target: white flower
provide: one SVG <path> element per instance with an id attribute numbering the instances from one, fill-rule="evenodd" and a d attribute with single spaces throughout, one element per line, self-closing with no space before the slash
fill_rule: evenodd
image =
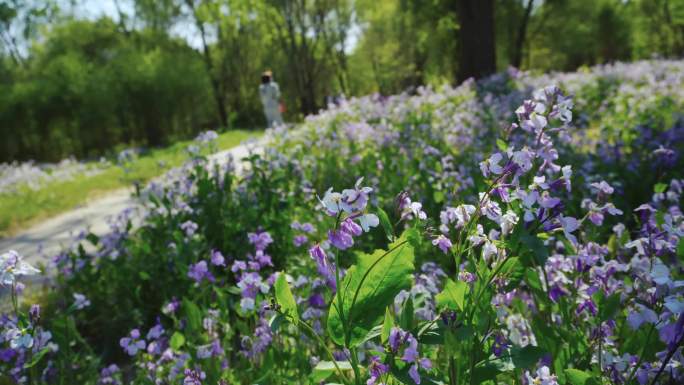
<path id="1" fill-rule="evenodd" d="M 329 188 L 326 192 L 322 200 L 320 200 L 322 204 L 330 215 L 334 215 L 338 214 L 341 210 L 341 204 L 343 196 L 337 192 L 333 192 L 332 188 Z"/>
<path id="2" fill-rule="evenodd" d="M 666 285 L 671 281 L 669 268 L 658 259 L 657 259 L 650 273 L 650 275 L 654 282 L 659 285 Z"/>
<path id="3" fill-rule="evenodd" d="M 513 152 L 512 160 L 515 164 L 519 166 L 522 171 L 525 172 L 529 171 L 532 167 L 532 161 L 534 158 L 534 154 L 526 148 L 521 149 L 523 150 Z"/>
<path id="4" fill-rule="evenodd" d="M 5 339 L 10 341 L 10 347 L 13 349 L 23 349 L 21 348 L 30 349 L 33 345 L 34 341 L 30 333 L 23 334 L 21 330 L 17 329 L 10 329 L 5 335 Z"/>
<path id="5" fill-rule="evenodd" d="M 503 168 L 499 164 L 503 158 L 502 154 L 498 153 L 494 153 L 494 154 L 490 156 L 487 160 L 480 162 L 480 168 L 484 176 L 487 177 L 491 174 L 499 175 L 503 172 Z"/>
<path id="6" fill-rule="evenodd" d="M 501 218 L 500 226 L 501 230 L 504 235 L 509 234 L 518 222 L 519 218 L 513 211 L 509 210 Z"/>
<path id="7" fill-rule="evenodd" d="M 0 255 L 0 285 L 11 285 L 16 281 L 16 277 L 34 275 L 40 273 L 40 271 L 29 264 L 23 261 L 21 256 L 15 250 L 11 250 L 4 254 Z"/>
<path id="8" fill-rule="evenodd" d="M 487 240 L 487 238 L 484 233 L 482 224 L 477 224 L 476 231 L 476 233 L 468 237 L 468 240 L 474 245 L 472 246 L 477 246 L 481 244 L 483 242 Z"/>
<path id="9" fill-rule="evenodd" d="M 579 221 L 573 217 L 568 217 L 560 216 L 559 221 L 562 227 L 565 237 L 571 242 L 576 245 L 578 244 L 577 238 L 573 235 L 571 233 L 578 229 L 580 225 Z"/>
<path id="10" fill-rule="evenodd" d="M 379 218 L 374 214 L 364 214 L 366 215 L 361 215 L 358 219 L 359 223 L 365 232 L 369 232 L 370 228 L 378 226 L 379 222 Z"/>
<path id="11" fill-rule="evenodd" d="M 489 261 L 491 256 L 495 256 L 498 254 L 498 250 L 494 244 L 492 242 L 486 241 L 483 246 L 482 251 L 482 257 L 487 261 Z"/>

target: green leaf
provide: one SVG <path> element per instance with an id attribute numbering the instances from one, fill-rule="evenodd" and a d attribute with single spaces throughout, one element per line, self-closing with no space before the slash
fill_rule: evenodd
<path id="1" fill-rule="evenodd" d="M 515 233 L 514 236 L 521 242 L 524 247 L 521 248 L 521 254 L 524 250 L 522 261 L 526 267 L 535 266 L 543 266 L 548 258 L 549 254 L 549 250 L 544 244 L 543 240 L 536 234 L 531 234 L 524 230 L 519 230 L 519 233 Z"/>
<path id="2" fill-rule="evenodd" d="M 385 315 L 381 333 L 381 341 L 383 345 L 387 342 L 393 326 L 394 326 L 394 322 L 392 314 L 389 307 L 387 307 L 385 313 Z"/>
<path id="3" fill-rule="evenodd" d="M 185 344 L 185 339 L 184 335 L 178 332 L 175 332 L 172 336 L 170 340 L 170 346 L 173 350 L 178 351 L 179 351 L 181 347 Z"/>
<path id="4" fill-rule="evenodd" d="M 332 340 L 339 345 L 353 347 L 358 345 L 380 320 L 383 316 L 385 308 L 393 303 L 395 297 L 401 290 L 410 288 L 412 281 L 414 254 L 413 248 L 408 241 L 415 230 L 408 230 L 395 242 L 391 244 L 388 251 L 377 250 L 371 255 L 361 253 L 358 257 L 358 263 L 350 267 L 339 288 L 343 303 L 338 303 L 338 295 L 334 298 L 329 310 L 327 326 L 328 332 Z"/>
<path id="5" fill-rule="evenodd" d="M 567 380 L 570 385 L 588 385 L 590 384 L 589 380 L 592 378 L 592 374 L 576 369 L 571 368 L 569 369 L 565 369 L 564 372 L 566 376 Z"/>
<path id="6" fill-rule="evenodd" d="M 40 361 L 50 350 L 48 347 L 41 349 L 37 354 L 33 355 L 33 356 L 31 360 L 28 364 L 25 364 L 24 368 L 27 369 L 32 367 L 39 363 Z"/>
<path id="7" fill-rule="evenodd" d="M 275 332 L 279 329 L 281 324 L 285 321 L 285 317 L 283 315 L 279 314 L 275 314 L 269 321 L 269 325 L 272 331 Z"/>
<path id="8" fill-rule="evenodd" d="M 203 330 L 202 323 L 202 314 L 198 306 L 194 303 L 188 299 L 184 299 L 182 303 L 182 308 L 187 318 L 188 324 L 188 329 L 191 333 L 195 332 L 199 332 Z"/>
<path id="9" fill-rule="evenodd" d="M 401 314 L 399 318 L 399 326 L 404 330 L 410 330 L 413 328 L 414 312 L 414 304 L 413 300 L 410 295 L 404 302 L 401 310 Z"/>
<path id="10" fill-rule="evenodd" d="M 527 346 L 520 348 L 515 347 L 510 349 L 510 356 L 516 368 L 528 369 L 535 365 L 546 353 L 542 348 L 536 346 L 528 345 Z"/>
<path id="11" fill-rule="evenodd" d="M 296 322 L 299 318 L 297 309 L 297 305 L 293 295 L 287 282 L 285 273 L 279 273 L 275 283 L 275 294 L 278 305 L 280 305 L 282 312 Z"/>
<path id="12" fill-rule="evenodd" d="M 658 183 L 654 185 L 654 192 L 657 193 L 663 193 L 667 189 L 668 185 L 664 183 Z"/>
<path id="13" fill-rule="evenodd" d="M 311 376 L 314 383 L 319 383 L 325 380 L 338 370 L 335 365 L 332 361 L 320 361 L 314 368 Z M 337 367 L 343 371 L 352 369 L 351 364 L 347 361 L 336 361 Z"/>
<path id="14" fill-rule="evenodd" d="M 500 275 L 508 280 L 507 289 L 509 291 L 515 288 L 517 288 L 525 273 L 525 269 L 520 261 L 518 257 L 511 257 L 506 260 L 505 265 L 501 267 Z"/>
<path id="15" fill-rule="evenodd" d="M 501 150 L 502 152 L 506 152 L 508 148 L 508 146 L 506 142 L 499 138 L 499 139 L 496 140 L 496 144 L 500 151 Z"/>
<path id="16" fill-rule="evenodd" d="M 603 299 L 599 304 L 599 312 L 598 316 L 601 321 L 605 321 L 613 318 L 619 309 L 620 303 L 620 293 L 616 293 L 606 298 L 601 298 Z"/>
<path id="17" fill-rule="evenodd" d="M 442 292 L 436 295 L 436 299 L 437 307 L 441 309 L 446 308 L 452 310 L 458 310 L 463 311 L 464 307 L 465 295 L 469 288 L 467 284 L 461 281 L 454 282 L 453 280 L 447 278 L 447 281 Z"/>
<path id="18" fill-rule="evenodd" d="M 530 288 L 534 290 L 541 291 L 542 289 L 542 285 L 541 280 L 539 276 L 539 273 L 534 269 L 528 269 L 525 273 L 526 282 Z"/>
<path id="19" fill-rule="evenodd" d="M 388 216 L 388 215 L 382 208 L 378 207 L 378 210 L 377 215 L 379 219 L 381 225 L 384 230 L 387 237 L 389 241 L 390 241 L 394 240 L 394 236 L 393 227 Z"/>
<path id="20" fill-rule="evenodd" d="M 680 260 L 680 261 L 684 261 L 684 237 L 682 238 L 680 238 L 679 241 L 677 245 L 676 253 Z"/>

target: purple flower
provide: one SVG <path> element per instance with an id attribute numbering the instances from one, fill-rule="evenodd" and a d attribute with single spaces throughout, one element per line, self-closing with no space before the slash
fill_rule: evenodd
<path id="1" fill-rule="evenodd" d="M 356 212 L 362 212 L 365 208 L 369 199 L 369 195 L 373 190 L 369 187 L 361 187 L 361 183 L 363 182 L 363 176 L 357 180 L 353 189 L 346 189 L 342 191 L 339 207 L 349 214 Z"/>
<path id="2" fill-rule="evenodd" d="M 262 232 L 250 233 L 248 235 L 248 239 L 251 244 L 256 248 L 254 249 L 263 251 L 274 241 L 268 232 Z"/>
<path id="3" fill-rule="evenodd" d="M 375 385 L 380 379 L 383 375 L 389 372 L 389 365 L 383 364 L 378 356 L 371 356 L 369 365 L 368 366 L 368 371 L 370 375 L 369 379 L 367 380 L 366 385 Z"/>
<path id="4" fill-rule="evenodd" d="M 164 329 L 160 323 L 158 323 L 148 331 L 146 338 L 149 340 L 153 340 L 157 339 L 164 333 Z"/>
<path id="5" fill-rule="evenodd" d="M 169 315 L 173 314 L 177 311 L 180 306 L 180 302 L 175 298 L 177 297 L 172 297 L 172 300 L 163 307 L 162 312 L 167 315 Z"/>
<path id="6" fill-rule="evenodd" d="M 200 370 L 185 369 L 184 373 L 185 377 L 182 385 L 202 385 L 202 380 L 206 379 L 206 374 Z"/>
<path id="7" fill-rule="evenodd" d="M 331 244 L 338 249 L 343 250 L 350 248 L 354 244 L 352 235 L 345 231 L 340 229 L 338 230 L 329 230 L 328 234 L 328 238 Z"/>
<path id="8" fill-rule="evenodd" d="M 307 243 L 308 241 L 308 237 L 305 235 L 298 235 L 294 237 L 293 242 L 293 243 L 295 247 L 299 247 Z"/>
<path id="9" fill-rule="evenodd" d="M 225 266 L 225 259 L 221 252 L 218 250 L 212 250 L 211 255 L 211 264 L 215 266 Z"/>
<path id="10" fill-rule="evenodd" d="M 397 197 L 398 208 L 401 213 L 401 220 L 411 220 L 415 218 L 422 221 L 427 219 L 427 215 L 422 209 L 422 204 L 419 202 L 413 202 L 410 198 L 407 193 L 404 192 Z"/>
<path id="11" fill-rule="evenodd" d="M 443 235 L 440 235 L 432 241 L 432 244 L 440 248 L 444 254 L 447 254 L 448 252 L 452 247 L 452 243 L 448 238 Z"/>
<path id="12" fill-rule="evenodd" d="M 210 282 L 214 282 L 214 278 L 208 269 L 208 265 L 206 261 L 202 260 L 196 264 L 190 265 L 189 270 L 187 276 L 191 278 L 198 283 L 200 283 L 205 279 Z"/>
<path id="13" fill-rule="evenodd" d="M 247 263 L 244 261 L 240 260 L 236 260 L 231 267 L 231 271 L 235 273 L 236 272 L 240 271 L 248 269 L 247 268 Z"/>
<path id="14" fill-rule="evenodd" d="M 658 319 L 657 314 L 652 310 L 640 304 L 637 304 L 637 309 L 629 314 L 627 318 L 627 321 L 633 330 L 637 330 L 644 323 L 656 323 Z"/>
<path id="15" fill-rule="evenodd" d="M 79 310 L 80 310 L 88 306 L 90 306 L 91 302 L 85 297 L 85 295 L 79 293 L 75 293 L 74 292 L 73 297 L 75 301 L 74 303 L 74 307 Z"/>
<path id="16" fill-rule="evenodd" d="M 329 264 L 327 255 L 318 243 L 308 250 L 311 257 L 315 261 L 317 265 L 317 269 L 320 275 L 326 280 L 326 284 L 333 290 L 337 289 L 336 288 L 336 283 L 334 273 L 331 265 Z"/>
<path id="17" fill-rule="evenodd" d="M 140 339 L 140 333 L 138 329 L 133 329 L 130 333 L 129 337 L 125 337 L 120 339 L 120 345 L 129 356 L 135 356 L 139 350 L 143 350 L 147 347 L 145 341 Z"/>
<path id="18" fill-rule="evenodd" d="M 114 377 L 120 371 L 119 367 L 115 364 L 111 364 L 101 370 L 99 379 L 98 380 L 98 385 L 118 385 L 122 383 L 118 379 Z"/>
<path id="19" fill-rule="evenodd" d="M 401 360 L 409 364 L 412 364 L 409 370 L 409 374 L 410 376 L 416 384 L 420 384 L 421 379 L 418 373 L 418 368 L 429 369 L 433 366 L 430 360 L 426 358 L 420 358 L 418 350 L 418 342 L 412 334 L 397 327 L 393 327 L 391 331 L 388 341 L 390 349 L 396 356 L 401 356 Z"/>
<path id="20" fill-rule="evenodd" d="M 185 233 L 187 237 L 192 237 L 190 236 L 194 235 L 198 228 L 197 224 L 190 220 L 188 220 L 180 225 L 181 231 L 182 229 Z"/>
<path id="21" fill-rule="evenodd" d="M 40 305 L 36 304 L 32 304 L 29 311 L 29 316 L 32 323 L 34 323 L 34 324 L 38 322 L 40 318 L 40 313 L 41 309 Z"/>

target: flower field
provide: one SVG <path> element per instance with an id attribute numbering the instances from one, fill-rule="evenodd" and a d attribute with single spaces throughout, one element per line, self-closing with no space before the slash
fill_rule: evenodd
<path id="1" fill-rule="evenodd" d="M 588 384 L 680 384 L 684 382 L 684 217 L 681 210 L 684 174 L 684 61 L 644 61 L 595 67 L 575 73 L 535 74 L 511 70 L 480 81 L 437 89 L 421 88 L 412 94 L 352 98 L 306 119 L 301 126 L 271 130 L 271 145 L 247 158 L 247 168 L 236 174 L 233 163 L 215 164 L 195 154 L 163 183 L 152 183 L 145 189 L 146 213 L 141 227 L 133 229 L 125 211 L 106 236 L 83 234 L 42 271 L 52 271 L 54 281 L 44 293 L 22 292 L 24 277 L 38 273 L 17 254 L 3 250 L 0 259 L 0 282 L 9 292 L 10 303 L 0 321 L 0 383 L 113 384 Z"/>

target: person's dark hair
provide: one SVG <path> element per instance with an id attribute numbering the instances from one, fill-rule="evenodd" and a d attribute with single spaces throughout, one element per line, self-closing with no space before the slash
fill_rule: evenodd
<path id="1" fill-rule="evenodd" d="M 266 84 L 270 82 L 271 80 L 271 76 L 267 74 L 263 74 L 261 77 L 261 80 L 262 84 Z"/>

